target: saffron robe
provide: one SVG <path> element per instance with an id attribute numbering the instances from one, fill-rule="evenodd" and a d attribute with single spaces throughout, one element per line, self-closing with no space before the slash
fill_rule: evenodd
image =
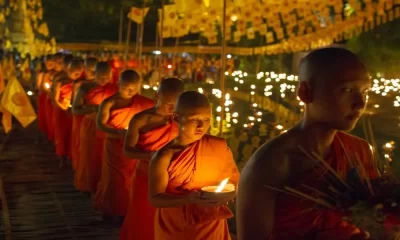
<path id="1" fill-rule="evenodd" d="M 342 213 L 331 209 L 327 209 L 315 208 L 315 203 L 309 200 L 292 196 L 287 194 L 279 194 L 276 201 L 275 216 L 275 220 L 272 234 L 270 239 L 288 240 L 291 239 L 327 239 L 348 240 L 356 227 L 343 221 L 342 218 L 344 217 Z M 350 156 L 357 154 L 362 162 L 370 178 L 375 178 L 376 174 L 372 166 L 373 157 L 369 145 L 366 141 L 342 132 L 338 132 L 335 136 L 333 146 L 334 156 L 326 160 L 326 161 L 343 179 L 351 168 L 348 163 L 349 162 L 346 153 Z M 319 189 L 323 192 L 328 192 L 328 190 L 323 190 L 326 182 L 321 180 L 327 173 L 326 168 L 320 167 L 305 172 L 298 180 L 292 181 L 297 183 L 292 187 L 302 192 L 313 194 L 307 189 L 302 187 L 302 183 L 315 189 Z"/>
<path id="2" fill-rule="evenodd" d="M 37 99 L 38 103 L 38 112 L 37 116 L 38 118 L 38 126 L 41 132 L 47 136 L 48 135 L 47 130 L 47 120 L 46 105 L 47 97 L 46 93 L 42 92 L 40 92 Z"/>
<path id="3" fill-rule="evenodd" d="M 197 191 L 206 186 L 213 186 L 217 185 L 226 178 L 230 178 L 231 181 L 237 182 L 239 178 L 239 172 L 233 158 L 233 156 L 225 140 L 221 138 L 205 135 L 199 140 L 188 147 L 172 159 L 168 168 L 169 180 L 166 191 L 168 194 L 177 196 L 187 194 L 193 191 Z M 156 210 L 155 219 L 155 240 L 185 240 L 189 239 L 194 240 L 226 240 L 230 239 L 228 227 L 226 219 L 234 216 L 227 206 L 209 207 L 204 207 L 192 204 L 173 208 L 160 208 Z"/>
<path id="4" fill-rule="evenodd" d="M 154 240 L 154 217 L 156 209 L 150 205 L 148 198 L 148 173 L 149 163 L 145 161 L 138 161 L 136 169 L 133 178 L 132 195 L 130 204 L 120 232 L 120 240 L 132 240 L 136 239 L 149 240 Z M 145 152 L 154 152 L 160 149 L 165 145 L 176 137 L 178 133 L 178 127 L 176 123 L 171 121 L 170 123 L 144 133 L 140 133 L 136 148 Z"/>
<path id="5" fill-rule="evenodd" d="M 70 154 L 71 131 L 72 125 L 72 118 L 71 113 L 63 110 L 55 105 L 54 113 L 55 111 L 55 136 L 56 156 L 69 156 Z M 71 102 L 72 88 L 72 82 L 64 85 L 60 88 L 59 102 L 66 107 L 70 107 Z"/>
<path id="6" fill-rule="evenodd" d="M 85 115 L 81 123 L 80 130 L 80 136 L 79 159 L 77 163 L 74 181 L 75 186 L 79 191 L 95 193 L 99 178 L 101 173 L 98 169 L 101 168 L 102 152 L 104 141 L 103 133 L 96 130 L 96 119 L 97 113 L 90 113 L 92 114 Z M 116 86 L 108 82 L 105 86 L 98 86 L 90 90 L 85 97 L 85 104 L 90 105 L 100 105 L 103 100 L 111 96 L 117 92 Z"/>
<path id="7" fill-rule="evenodd" d="M 50 142 L 54 142 L 54 137 L 55 131 L 54 124 L 55 126 L 54 111 L 54 106 L 51 99 L 48 94 L 47 97 L 45 104 L 46 113 L 47 131 L 47 135 L 48 139 Z"/>
<path id="8" fill-rule="evenodd" d="M 137 162 L 133 159 L 126 158 L 123 153 L 124 138 L 106 133 L 101 176 L 96 192 L 94 204 L 94 208 L 109 216 L 125 216 L 129 205 L 130 199 L 133 173 Z M 141 95 L 137 95 L 132 98 L 132 102 L 130 106 L 124 108 L 111 110 L 108 125 L 116 129 L 126 129 L 129 125 L 131 119 L 136 114 L 154 106 L 154 101 Z"/>

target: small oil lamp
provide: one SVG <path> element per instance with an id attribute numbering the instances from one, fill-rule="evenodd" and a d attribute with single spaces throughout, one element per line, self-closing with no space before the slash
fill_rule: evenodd
<path id="1" fill-rule="evenodd" d="M 229 178 L 225 178 L 218 186 L 208 186 L 201 188 L 201 196 L 205 198 L 222 199 L 232 199 L 234 198 L 236 194 L 235 187 L 233 184 L 228 184 L 228 182 Z"/>

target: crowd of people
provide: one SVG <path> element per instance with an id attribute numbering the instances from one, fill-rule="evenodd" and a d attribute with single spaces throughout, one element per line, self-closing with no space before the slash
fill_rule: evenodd
<path id="1" fill-rule="evenodd" d="M 375 177 L 371 150 L 367 142 L 343 132 L 353 128 L 365 109 L 367 94 L 370 84 L 366 67 L 352 52 L 338 48 L 328 48 L 313 51 L 301 61 L 298 96 L 306 106 L 303 118 L 299 124 L 261 146 L 250 158 L 243 170 L 239 182 L 239 172 L 225 139 L 208 135 L 212 111 L 207 97 L 197 91 L 184 91 L 184 81 L 174 77 L 165 78 L 159 83 L 156 95 L 151 99 L 139 94 L 142 79 L 140 73 L 128 68 L 120 70 L 116 78 L 110 63 L 89 56 L 84 60 L 60 53 L 44 58 L 45 70 L 38 74 L 36 85 L 39 90 L 38 103 L 38 125 L 45 138 L 54 143 L 61 168 L 65 168 L 70 161 L 74 172 L 74 183 L 77 190 L 92 195 L 94 208 L 101 212 L 107 221 L 122 221 L 120 239 L 133 240 L 190 240 L 226 240 L 230 238 L 227 222 L 233 215 L 227 204 L 236 198 L 235 194 L 204 194 L 201 189 L 208 186 L 217 186 L 225 178 L 238 190 L 236 210 L 237 233 L 240 240 L 273 239 L 368 239 L 368 234 L 343 219 L 343 212 L 321 207 L 313 201 L 286 193 L 280 190 L 286 186 L 300 187 L 303 192 L 324 188 L 323 179 L 329 177 L 329 172 L 318 165 L 311 164 L 303 152 L 312 152 L 320 156 L 339 174 L 346 174 L 349 168 L 345 152 L 359 155 L 371 178 Z"/>

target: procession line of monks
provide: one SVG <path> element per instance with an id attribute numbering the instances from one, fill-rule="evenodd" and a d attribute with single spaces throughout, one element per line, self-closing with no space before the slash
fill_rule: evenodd
<path id="1" fill-rule="evenodd" d="M 111 82 L 112 69 L 108 63 L 86 58 L 85 67 L 80 60 L 57 54 L 46 59 L 46 71 L 38 78 L 39 98 L 39 127 L 49 140 L 55 143 L 56 151 L 62 167 L 70 158 L 75 174 L 75 186 L 79 191 L 91 193 L 94 197 L 94 207 L 107 216 L 125 216 L 119 239 L 130 240 L 154 239 L 159 240 L 224 240 L 230 238 L 226 219 L 234 216 L 225 203 L 232 201 L 233 195 L 221 200 L 216 194 L 204 197 L 199 190 L 203 187 L 215 185 L 227 178 L 235 185 L 239 184 L 236 209 L 237 232 L 239 240 L 290 239 L 368 239 L 368 234 L 343 219 L 344 214 L 336 209 L 322 208 L 312 201 L 277 190 L 290 186 L 313 196 L 327 189 L 331 173 L 305 155 L 300 149 L 321 156 L 339 176 L 344 178 L 350 169 L 348 156 L 359 156 L 370 179 L 378 176 L 373 166 L 373 156 L 367 142 L 343 132 L 353 129 L 365 110 L 368 91 L 371 85 L 367 69 L 357 56 L 347 50 L 338 48 L 326 48 L 313 51 L 301 61 L 300 68 L 298 96 L 305 105 L 304 115 L 299 124 L 261 146 L 243 168 L 241 179 L 230 150 L 224 139 L 208 135 L 212 110 L 208 98 L 195 91 L 184 92 L 184 83 L 176 78 L 168 78 L 161 81 L 154 101 L 139 94 L 141 81 L 139 74 L 132 70 L 126 70 L 120 76 L 118 82 Z"/>
<path id="2" fill-rule="evenodd" d="M 122 72 L 117 83 L 112 81 L 112 68 L 107 62 L 98 62 L 90 57 L 84 62 L 69 55 L 56 54 L 45 59 L 46 71 L 38 75 L 37 87 L 40 91 L 38 98 L 38 126 L 50 142 L 54 143 L 61 168 L 71 160 L 74 173 L 74 185 L 79 191 L 93 194 L 93 207 L 108 217 L 124 217 L 119 239 L 230 239 L 226 219 L 234 216 L 225 204 L 233 199 L 217 199 L 201 197 L 198 191 L 201 187 L 215 185 L 228 177 L 233 184 L 237 184 L 239 173 L 230 150 L 224 139 L 207 135 L 212 112 L 208 99 L 202 94 L 192 91 L 184 92 L 184 84 L 179 78 L 165 78 L 159 85 L 155 101 L 139 94 L 141 86 L 141 78 L 135 70 L 126 70 Z"/>

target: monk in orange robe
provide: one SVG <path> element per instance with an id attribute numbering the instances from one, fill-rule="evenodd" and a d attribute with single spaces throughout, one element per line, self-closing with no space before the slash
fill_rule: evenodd
<path id="1" fill-rule="evenodd" d="M 55 76 L 59 73 L 63 71 L 63 57 L 64 57 L 62 53 L 56 53 L 54 56 L 54 63 L 55 61 L 54 70 L 50 71 L 43 76 L 43 79 L 41 83 L 41 87 L 42 91 L 46 93 L 47 97 L 46 102 L 45 100 L 46 119 L 47 127 L 46 131 L 48 140 L 52 142 L 54 141 L 54 121 L 55 121 L 53 116 L 54 114 L 54 107 L 52 101 L 53 96 L 52 87 Z"/>
<path id="2" fill-rule="evenodd" d="M 48 76 L 50 72 L 52 72 L 55 66 L 55 62 L 52 55 L 47 55 L 45 61 L 45 70 L 38 75 L 37 78 L 36 84 L 36 88 L 39 92 L 38 99 L 38 126 L 40 130 L 43 134 L 47 135 L 47 129 L 46 106 L 47 96 L 46 89 L 42 89 L 42 83 L 45 76 L 47 77 Z"/>
<path id="3" fill-rule="evenodd" d="M 73 169 L 75 172 L 77 163 L 79 160 L 80 133 L 80 128 L 84 115 L 72 115 L 72 119 L 71 146 L 70 153 L 72 164 Z M 89 82 L 94 82 L 95 78 L 95 68 L 98 61 L 96 58 L 90 57 L 85 60 L 85 79 L 79 79 L 73 82 L 72 87 L 72 99 L 74 100 L 82 83 Z"/>
<path id="4" fill-rule="evenodd" d="M 126 70 L 121 75 L 119 81 L 119 92 L 104 101 L 101 105 L 97 117 L 97 127 L 106 134 L 101 178 L 97 188 L 94 200 L 94 208 L 102 212 L 105 218 L 118 217 L 125 217 L 130 200 L 130 194 L 131 190 L 133 173 L 137 162 L 124 156 L 123 155 L 123 146 L 125 135 L 130 121 L 134 115 L 147 109 L 151 108 L 154 104 L 153 100 L 138 94 L 141 84 L 141 79 L 139 74 L 133 70 Z"/>
<path id="5" fill-rule="evenodd" d="M 92 193 L 94 194 L 100 177 L 101 171 L 98 166 L 101 166 L 102 156 L 102 151 L 104 142 L 104 134 L 96 130 L 96 118 L 99 106 L 103 100 L 115 94 L 118 90 L 116 86 L 111 83 L 112 72 L 111 67 L 106 61 L 97 63 L 95 73 L 96 77 L 94 82 L 83 83 L 79 89 L 74 102 L 72 110 L 74 115 L 85 115 L 81 123 L 80 130 L 80 137 L 79 160 L 77 164 L 74 179 L 75 186 L 79 191 Z"/>
<path id="6" fill-rule="evenodd" d="M 193 90 L 180 95 L 176 105 L 176 120 L 179 125 L 179 133 L 177 137 L 161 149 L 156 152 L 150 163 L 149 172 L 149 200 L 152 205 L 157 208 L 155 216 L 155 240 L 183 240 L 189 239 L 193 240 L 208 239 L 229 240 L 230 236 L 226 219 L 234 216 L 226 204 L 234 198 L 234 194 L 218 198 L 218 194 L 203 196 L 199 190 L 203 187 L 217 185 L 227 177 L 234 184 L 238 182 L 239 172 L 225 139 L 212 136 L 206 134 L 209 128 L 212 110 L 207 98 L 203 95 Z"/>
<path id="7" fill-rule="evenodd" d="M 277 239 L 281 240 L 292 239 L 333 239 L 338 240 L 361 239 L 367 239 L 366 234 L 355 226 L 342 220 L 343 214 L 333 209 L 316 207 L 314 201 L 282 193 L 276 190 L 289 186 L 310 195 L 312 191 L 306 189 L 305 185 L 323 192 L 328 192 L 325 179 L 329 179 L 325 168 L 321 167 L 307 157 L 303 150 L 309 153 L 314 152 L 327 162 L 342 178 L 346 176 L 350 168 L 347 156 L 357 154 L 371 178 L 375 177 L 372 155 L 369 145 L 365 141 L 342 132 L 351 130 L 365 110 L 370 81 L 366 68 L 356 55 L 347 50 L 338 48 L 326 48 L 313 51 L 301 61 L 300 68 L 298 96 L 305 105 L 304 115 L 300 123 L 281 135 L 264 144 L 249 160 L 243 170 L 240 181 L 236 211 L 237 219 L 238 239 L 246 240 Z"/>
<path id="8" fill-rule="evenodd" d="M 158 150 L 177 136 L 178 131 L 177 125 L 172 118 L 177 97 L 184 91 L 184 83 L 180 79 L 174 78 L 166 78 L 159 85 L 156 97 L 157 102 L 155 106 L 134 116 L 130 122 L 124 145 L 124 155 L 129 158 L 134 159 L 138 161 L 134 174 L 131 199 L 127 214 L 123 223 L 120 233 L 120 240 L 131 240 L 135 239 L 154 240 L 154 222 L 155 208 L 151 206 L 148 197 L 148 168 L 149 162 L 153 153 Z"/>
<path id="9" fill-rule="evenodd" d="M 74 59 L 70 64 L 68 68 L 68 77 L 61 79 L 55 83 L 54 94 L 54 102 L 56 106 L 55 111 L 55 138 L 56 154 L 60 161 L 60 168 L 66 166 L 69 154 L 70 154 L 71 132 L 72 124 L 72 117 L 70 111 L 71 111 L 72 87 L 73 82 L 77 80 L 81 75 L 84 69 L 83 62 L 79 59 Z"/>

